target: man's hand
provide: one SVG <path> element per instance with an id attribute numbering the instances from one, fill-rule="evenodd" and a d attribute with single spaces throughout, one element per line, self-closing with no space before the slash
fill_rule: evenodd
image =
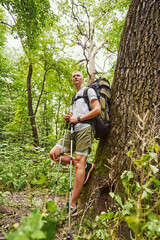
<path id="1" fill-rule="evenodd" d="M 69 122 L 70 123 L 77 123 L 78 122 L 77 117 L 75 117 L 72 115 L 70 115 Z"/>
<path id="2" fill-rule="evenodd" d="M 68 113 L 64 116 L 64 120 L 69 122 L 70 123 L 77 123 L 78 121 L 76 116 L 75 118 L 72 114 Z"/>
<path id="3" fill-rule="evenodd" d="M 77 123 L 78 122 L 77 117 L 75 117 L 71 114 L 69 113 L 64 116 L 64 120 L 69 122 L 70 123 Z"/>
<path id="4" fill-rule="evenodd" d="M 64 120 L 69 122 L 69 120 L 71 115 L 72 114 L 68 113 L 64 116 Z"/>

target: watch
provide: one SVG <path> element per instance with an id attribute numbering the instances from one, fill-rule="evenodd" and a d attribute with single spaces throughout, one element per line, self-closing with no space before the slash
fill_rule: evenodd
<path id="1" fill-rule="evenodd" d="M 82 121 L 80 119 L 80 117 L 77 117 L 78 122 Z"/>

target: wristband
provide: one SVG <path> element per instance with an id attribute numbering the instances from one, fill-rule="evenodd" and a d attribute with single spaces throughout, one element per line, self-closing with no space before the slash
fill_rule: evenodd
<path id="1" fill-rule="evenodd" d="M 80 122 L 80 117 L 77 117 L 78 122 Z"/>

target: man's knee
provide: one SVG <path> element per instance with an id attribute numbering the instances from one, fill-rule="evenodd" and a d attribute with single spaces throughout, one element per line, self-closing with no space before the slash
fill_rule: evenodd
<path id="1" fill-rule="evenodd" d="M 82 156 L 80 155 L 76 155 L 75 159 L 76 161 L 76 163 L 82 162 L 81 161 Z"/>
<path id="2" fill-rule="evenodd" d="M 78 155 L 80 154 L 76 155 L 75 160 L 75 167 L 78 168 L 84 168 L 86 164 L 86 159 L 87 157 L 82 155 Z"/>
<path id="3" fill-rule="evenodd" d="M 61 149 L 55 146 L 54 146 L 50 152 L 49 154 L 51 159 L 55 161 L 58 161 L 61 153 Z"/>

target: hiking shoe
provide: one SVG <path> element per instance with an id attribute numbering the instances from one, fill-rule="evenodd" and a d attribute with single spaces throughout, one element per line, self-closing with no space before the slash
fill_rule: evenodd
<path id="1" fill-rule="evenodd" d="M 77 206 L 78 204 L 77 201 L 75 207 L 72 207 L 71 205 L 71 210 L 70 213 L 71 211 L 71 216 L 77 216 L 78 211 L 77 210 Z M 69 214 L 69 203 L 68 201 L 66 205 L 67 209 L 67 214 Z"/>
<path id="2" fill-rule="evenodd" d="M 89 178 L 91 173 L 93 170 L 95 166 L 95 164 L 93 163 L 87 163 L 87 167 L 85 169 L 85 175 L 84 186 L 86 184 Z"/>

